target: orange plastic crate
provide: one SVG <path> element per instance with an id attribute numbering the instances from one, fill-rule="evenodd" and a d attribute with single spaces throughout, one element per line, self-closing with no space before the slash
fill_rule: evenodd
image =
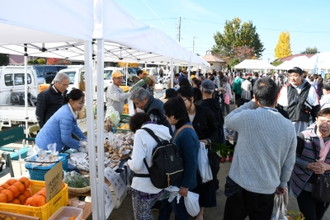
<path id="1" fill-rule="evenodd" d="M 32 216 L 40 218 L 40 220 L 48 220 L 51 215 L 57 211 L 60 207 L 65 206 L 68 204 L 68 185 L 64 183 L 64 186 L 59 193 L 55 196 L 43 206 L 39 207 L 12 204 L 8 203 L 0 203 L 0 210 L 6 212 L 16 213 L 24 215 Z M 34 194 L 40 190 L 41 188 L 45 187 L 45 182 L 43 181 L 35 181 L 31 180 L 31 186 L 32 194 Z"/>

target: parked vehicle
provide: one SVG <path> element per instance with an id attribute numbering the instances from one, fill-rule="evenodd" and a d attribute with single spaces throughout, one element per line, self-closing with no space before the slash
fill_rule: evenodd
<path id="1" fill-rule="evenodd" d="M 68 67 L 69 66 L 63 65 L 36 65 L 32 66 L 35 71 L 36 71 L 38 79 L 38 84 L 43 84 L 45 83 L 50 84 L 53 80 L 58 71 L 59 71 Z"/>
<path id="2" fill-rule="evenodd" d="M 85 91 L 85 71 L 82 65 L 78 67 L 70 68 L 63 69 L 59 71 L 59 73 L 62 72 L 66 73 L 68 75 L 70 79 L 70 83 L 68 89 L 69 90 L 73 89 L 71 88 L 76 88 L 81 90 L 84 91 Z"/>
<path id="3" fill-rule="evenodd" d="M 25 105 L 25 71 L 24 66 L 2 66 L 0 69 L 0 131 L 2 126 L 6 127 L 10 127 L 12 123 L 22 122 L 26 120 Z M 28 105 L 29 103 L 28 111 L 28 115 L 27 120 L 30 122 L 37 122 L 35 114 L 35 108 L 34 108 L 38 92 L 38 88 L 37 76 L 35 71 L 32 66 L 27 66 L 27 79 Z"/>
<path id="4" fill-rule="evenodd" d="M 108 67 L 104 68 L 104 88 L 106 89 L 112 82 L 112 73 L 118 70 L 119 71 L 121 71 L 124 75 L 124 69 L 119 67 Z"/>

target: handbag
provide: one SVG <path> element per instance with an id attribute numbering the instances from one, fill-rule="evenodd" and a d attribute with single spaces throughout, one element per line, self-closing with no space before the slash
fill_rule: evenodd
<path id="1" fill-rule="evenodd" d="M 320 174 L 316 176 L 316 181 L 313 185 L 312 196 L 316 199 L 320 201 L 330 203 L 330 176 L 322 174 Z"/>
<path id="2" fill-rule="evenodd" d="M 201 177 L 203 183 L 205 183 L 212 180 L 213 178 L 213 176 L 209 161 L 208 156 L 208 150 L 203 142 L 200 142 L 200 146 L 198 154 L 198 165 L 199 173 Z"/>
<path id="3" fill-rule="evenodd" d="M 313 183 L 312 195 L 314 198 L 320 201 L 330 203 L 330 176 L 328 175 L 323 174 L 320 174 L 316 175 L 316 180 L 314 184 Z M 317 146 L 313 145 L 314 149 L 315 158 L 317 158 L 316 147 Z"/>

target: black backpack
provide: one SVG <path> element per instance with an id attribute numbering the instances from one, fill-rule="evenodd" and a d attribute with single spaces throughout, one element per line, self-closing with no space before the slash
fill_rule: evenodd
<path id="1" fill-rule="evenodd" d="M 149 174 L 134 174 L 134 176 L 139 177 L 150 177 L 152 183 L 155 187 L 160 188 L 165 188 L 169 186 L 180 182 L 183 174 L 183 160 L 179 152 L 179 148 L 173 143 L 169 141 L 160 140 L 154 133 L 153 131 L 148 128 L 142 128 L 150 134 L 157 142 L 157 146 L 153 149 L 151 159 L 152 163 L 151 167 L 149 167 L 144 157 L 144 163 L 148 170 Z"/>

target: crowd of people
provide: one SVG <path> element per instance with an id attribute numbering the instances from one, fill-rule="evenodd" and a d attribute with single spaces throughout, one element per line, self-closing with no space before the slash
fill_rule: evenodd
<path id="1" fill-rule="evenodd" d="M 216 194 L 218 187 L 217 173 L 213 174 L 213 179 L 204 183 L 198 170 L 198 154 L 201 141 L 212 152 L 216 145 L 233 147 L 229 155 L 222 155 L 221 162 L 225 162 L 228 156 L 231 166 L 226 180 L 225 189 L 226 200 L 224 214 L 224 220 L 257 219 L 270 219 L 272 214 L 275 194 L 282 195 L 289 192 L 296 197 L 300 210 L 306 219 L 317 220 L 322 218 L 330 203 L 316 200 L 312 195 L 313 186 L 317 175 L 329 173 L 330 167 L 330 85 L 317 75 L 309 75 L 297 66 L 288 71 L 286 75 L 273 75 L 245 74 L 241 72 L 229 73 L 215 72 L 204 75 L 194 74 L 188 75 L 185 69 L 175 77 L 174 88 L 167 88 L 164 99 L 158 99 L 154 97 L 145 80 L 146 73 L 142 71 L 136 79 L 136 84 L 140 84 L 126 93 L 120 88 L 123 75 L 119 72 L 113 73 L 113 83 L 107 90 L 107 105 L 122 113 L 124 104 L 128 98 L 133 102 L 136 113 L 130 120 L 130 130 L 135 133 L 132 156 L 127 164 L 133 172 L 146 174 L 148 171 L 142 159 L 145 159 L 150 166 L 152 150 L 158 145 L 143 128 L 150 128 L 161 140 L 172 140 L 178 147 L 184 163 L 183 179 L 175 184 L 179 189 L 180 201 L 167 202 L 165 190 L 154 187 L 148 177 L 134 176 L 131 184 L 134 218 L 141 220 L 154 219 L 151 210 L 157 201 L 160 205 L 158 220 L 168 219 L 173 211 L 176 219 L 184 220 L 189 218 L 184 200 L 189 190 L 198 194 L 200 211 L 194 219 L 203 220 L 206 209 L 217 205 Z M 38 95 L 37 114 L 41 129 L 37 136 L 37 145 L 42 147 L 56 141 L 59 151 L 68 147 L 79 148 L 80 140 L 87 139 L 76 125 L 76 111 L 81 110 L 84 100 L 84 94 L 79 90 L 72 90 L 67 96 L 65 92 L 66 80 L 65 76 L 58 76 L 50 88 Z M 52 109 L 51 118 L 46 111 L 41 116 L 41 109 L 46 107 Z M 50 100 L 56 100 L 56 105 L 44 104 Z M 73 142 L 72 133 L 79 138 Z M 232 110 L 232 104 L 238 107 Z M 60 106 L 59 111 L 53 110 Z M 63 96 L 67 101 L 63 103 Z M 64 113 L 69 116 L 62 117 Z M 48 97 L 52 94 L 54 98 Z"/>

